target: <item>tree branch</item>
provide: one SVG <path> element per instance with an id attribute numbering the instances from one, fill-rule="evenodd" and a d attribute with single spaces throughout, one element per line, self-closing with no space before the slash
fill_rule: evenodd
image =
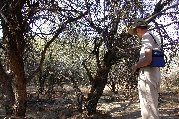
<path id="1" fill-rule="evenodd" d="M 66 27 L 66 25 L 72 22 L 77 21 L 77 20 L 82 18 L 83 17 L 88 13 L 86 12 L 83 13 L 77 17 L 75 18 L 69 18 L 66 22 L 62 24 L 62 26 L 57 29 L 55 34 L 51 40 L 47 42 L 47 43 L 44 48 L 44 49 L 41 54 L 41 58 L 38 68 L 32 73 L 33 74 L 29 76 L 28 79 L 29 81 L 31 79 L 43 69 L 43 63 L 45 59 L 45 55 L 47 51 L 47 50 L 49 47 L 55 40 L 59 35 L 62 31 L 63 33 L 63 31 Z"/>
<path id="2" fill-rule="evenodd" d="M 178 3 L 176 4 L 175 4 L 171 6 L 166 8 L 166 9 L 156 12 L 158 13 L 153 12 L 156 14 L 153 14 L 147 18 L 145 20 L 149 23 L 155 19 L 156 17 L 160 15 L 167 10 L 168 10 L 175 7 L 179 5 L 179 3 Z"/>

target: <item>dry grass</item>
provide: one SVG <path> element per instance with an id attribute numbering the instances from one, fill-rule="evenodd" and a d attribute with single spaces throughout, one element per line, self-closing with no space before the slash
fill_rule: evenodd
<path id="1" fill-rule="evenodd" d="M 97 109 L 98 110 L 96 114 L 88 116 L 86 111 L 80 112 L 77 109 L 76 102 L 76 98 L 74 94 L 73 88 L 69 87 L 67 88 L 69 89 L 55 91 L 54 95 L 53 95 L 52 99 L 48 99 L 42 95 L 41 96 L 37 96 L 35 88 L 31 87 L 30 86 L 28 91 L 29 95 L 28 96 L 27 111 L 26 116 L 27 114 L 27 119 L 139 119 L 141 118 L 139 105 L 138 96 L 137 92 L 132 92 L 133 96 L 130 97 L 125 94 L 127 92 L 121 92 L 117 94 L 114 94 L 109 91 L 109 88 L 105 88 L 104 93 L 100 100 L 99 101 Z M 169 89 L 171 90 L 161 89 L 160 104 L 160 115 L 162 119 L 179 119 L 179 87 L 173 87 Z M 0 105 L 0 119 L 4 117 L 5 113 L 5 112 L 2 105 Z M 87 93 L 89 88 L 85 88 L 81 90 L 85 93 Z"/>

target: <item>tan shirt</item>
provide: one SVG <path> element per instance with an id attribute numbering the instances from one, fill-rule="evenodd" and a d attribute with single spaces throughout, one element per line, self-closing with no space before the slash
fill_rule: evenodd
<path id="1" fill-rule="evenodd" d="M 140 58 L 142 58 L 146 55 L 144 54 L 145 52 L 145 48 L 149 48 L 157 50 L 157 49 L 160 50 L 161 45 L 159 41 L 158 37 L 157 37 L 150 32 L 149 31 L 145 33 L 142 38 L 142 43 L 141 44 L 142 46 L 140 52 Z M 152 37 L 151 35 L 149 34 L 152 34 L 154 36 Z M 156 42 L 154 40 L 153 37 L 154 37 L 155 38 Z M 155 43 L 157 42 L 158 43 L 157 44 Z"/>
<path id="2" fill-rule="evenodd" d="M 157 49 L 160 50 L 161 45 L 158 38 L 150 32 L 149 32 L 149 31 L 145 33 L 142 38 L 142 44 L 141 44 L 142 46 L 140 52 L 140 58 L 138 59 L 145 57 L 145 48 Z M 143 75 L 144 73 L 145 77 L 147 77 L 150 81 L 151 83 L 155 85 L 155 83 L 159 83 L 161 79 L 160 68 L 156 67 L 152 67 L 148 66 L 148 67 L 141 68 L 140 71 L 140 76 L 141 74 Z M 152 38 L 152 36 L 148 33 L 151 33 L 153 36 Z M 156 41 L 156 42 L 154 41 L 153 37 L 154 37 Z M 157 41 L 158 45 L 156 44 Z"/>

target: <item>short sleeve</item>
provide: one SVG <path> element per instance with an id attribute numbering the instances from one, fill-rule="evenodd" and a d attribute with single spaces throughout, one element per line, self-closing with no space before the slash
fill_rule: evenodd
<path id="1" fill-rule="evenodd" d="M 145 49 L 152 49 L 153 47 L 153 45 L 151 44 L 153 44 L 151 36 L 148 34 L 144 34 L 143 38 L 142 39 L 142 47 Z"/>

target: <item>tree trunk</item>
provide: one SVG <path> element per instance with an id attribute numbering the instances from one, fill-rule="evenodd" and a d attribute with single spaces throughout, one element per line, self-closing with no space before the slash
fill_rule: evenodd
<path id="1" fill-rule="evenodd" d="M 15 90 L 14 88 L 15 95 L 15 99 L 14 112 L 16 117 L 23 118 L 25 117 L 26 109 L 26 102 L 27 98 L 26 87 L 26 81 L 24 68 L 24 64 L 23 59 L 24 49 L 26 45 L 25 43 L 24 34 L 26 30 L 26 27 L 25 22 L 23 22 L 22 8 L 25 1 L 9 1 L 8 5 L 4 0 L 3 6 L 3 10 L 2 11 L 3 17 L 1 17 L 2 28 L 3 30 L 3 35 L 6 45 L 7 52 L 9 63 L 10 61 L 10 70 L 12 73 L 14 77 L 15 83 Z"/>
<path id="2" fill-rule="evenodd" d="M 97 72 L 92 85 L 90 92 L 88 95 L 88 101 L 87 108 L 88 114 L 91 114 L 96 112 L 96 109 L 98 101 L 102 95 L 106 84 L 107 84 L 108 74 L 110 70 L 110 67 L 107 67 L 105 66 L 101 68 L 102 69 L 97 70 Z"/>
<path id="3" fill-rule="evenodd" d="M 0 64 L 0 82 L 2 85 L 2 89 L 3 97 L 4 101 L 3 99 L 4 105 L 5 107 L 6 115 L 9 116 L 13 115 L 13 108 L 15 101 L 15 97 L 12 86 L 12 78 L 5 72 L 1 63 Z"/>
<path id="4" fill-rule="evenodd" d="M 10 45 L 8 54 L 10 59 L 10 69 L 12 70 L 15 80 L 15 116 L 20 117 L 25 117 L 26 109 L 26 100 L 27 96 L 26 89 L 26 80 L 25 76 L 23 60 L 21 54 L 17 49 L 17 45 L 11 37 L 9 40 L 9 43 Z"/>

